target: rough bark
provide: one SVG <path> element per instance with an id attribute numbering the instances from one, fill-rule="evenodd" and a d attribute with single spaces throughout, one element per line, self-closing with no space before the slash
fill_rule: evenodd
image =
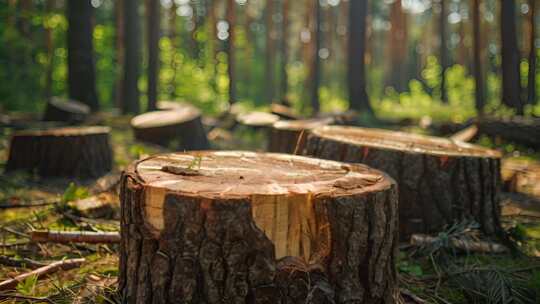
<path id="1" fill-rule="evenodd" d="M 135 138 L 139 140 L 182 150 L 200 150 L 209 148 L 207 137 L 201 121 L 201 114 L 199 110 L 192 106 L 184 106 L 184 107 L 172 110 L 157 111 L 149 112 L 137 116 L 132 119 L 131 124 L 134 132 Z"/>
<path id="2" fill-rule="evenodd" d="M 380 172 L 358 165 L 349 165 L 294 156 L 231 151 L 165 155 L 147 159 L 132 165 L 123 175 L 121 197 L 122 204 L 119 289 L 126 303 L 397 303 L 397 283 L 395 265 L 397 250 L 397 192 L 393 181 Z M 152 168 L 166 165 L 187 167 L 198 157 L 203 157 L 197 175 L 185 176 L 156 171 Z M 168 182 L 166 187 L 158 186 L 159 180 Z"/>
<path id="3" fill-rule="evenodd" d="M 16 132 L 11 138 L 9 158 L 6 167 L 6 171 L 23 170 L 37 173 L 42 176 L 49 176 L 91 178 L 99 177 L 112 169 L 113 156 L 109 140 L 109 128 L 103 127 L 84 127 L 61 128 L 41 131 L 26 131 Z"/>
<path id="4" fill-rule="evenodd" d="M 124 40 L 125 49 L 123 69 L 123 94 L 122 113 L 139 113 L 140 109 L 139 100 L 138 80 L 140 73 L 141 52 L 140 29 L 140 17 L 138 11 L 139 0 L 123 0 L 124 12 L 124 32 L 125 42 Z"/>
<path id="5" fill-rule="evenodd" d="M 54 97 L 48 101 L 43 118 L 44 121 L 55 121 L 71 123 L 79 123 L 84 122 L 90 113 L 90 107 L 80 102 L 73 100 L 66 100 Z"/>
<path id="6" fill-rule="evenodd" d="M 518 115 L 523 115 L 523 105 L 521 99 L 520 68 L 520 55 L 517 43 L 517 39 L 515 13 L 515 0 L 506 0 L 501 2 L 501 20 L 500 24 L 501 28 L 501 36 L 502 78 L 502 103 L 516 110 Z"/>
<path id="7" fill-rule="evenodd" d="M 160 23 L 160 0 L 146 0 L 147 28 L 147 34 L 148 40 L 147 44 L 148 48 L 148 93 L 147 91 L 148 102 L 147 111 L 152 111 L 157 109 L 156 106 L 158 97 L 159 53 Z"/>
<path id="8" fill-rule="evenodd" d="M 67 1 L 67 10 L 68 28 L 67 35 L 68 57 L 68 76 L 69 98 L 81 101 L 90 107 L 92 111 L 98 111 L 99 105 L 96 88 L 96 77 L 95 64 L 93 50 L 93 26 L 92 22 L 93 12 L 93 8 L 89 0 L 82 0 L 78 1 Z"/>
<path id="9" fill-rule="evenodd" d="M 367 89 L 365 65 L 366 37 L 366 24 L 368 5 L 368 0 L 363 1 L 351 1 L 349 4 L 349 28 L 348 33 L 349 37 L 348 48 L 348 63 L 347 67 L 349 98 L 349 108 L 361 112 L 373 113 L 373 110 L 369 102 L 369 98 L 367 94 Z"/>
<path id="10" fill-rule="evenodd" d="M 321 158 L 366 164 L 387 173 L 397 181 L 400 191 L 399 203 L 400 235 L 405 238 L 413 233 L 429 233 L 441 231 L 445 226 L 464 219 L 475 219 L 486 234 L 495 234 L 499 232 L 499 220 L 500 156 L 498 152 L 469 144 L 445 139 L 384 130 L 333 126 L 317 128 L 308 135 L 304 145 L 303 154 Z"/>
<path id="11" fill-rule="evenodd" d="M 282 120 L 274 123 L 270 131 L 270 135 L 268 151 L 272 152 L 289 153 L 293 153 L 295 150 L 302 134 L 309 130 L 322 126 L 332 124 L 334 121 L 332 117 L 327 118 L 303 120 Z"/>

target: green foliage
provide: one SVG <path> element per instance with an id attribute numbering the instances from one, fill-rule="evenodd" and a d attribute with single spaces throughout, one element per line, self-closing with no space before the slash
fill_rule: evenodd
<path id="1" fill-rule="evenodd" d="M 20 294 L 29 296 L 34 294 L 35 288 L 36 287 L 38 278 L 37 275 L 31 275 L 22 281 L 17 284 L 16 289 Z"/>
<path id="2" fill-rule="evenodd" d="M 72 182 L 64 192 L 62 196 L 61 201 L 62 203 L 66 203 L 68 202 L 86 198 L 89 196 L 89 192 L 87 188 L 86 187 L 78 186 L 74 183 Z"/>

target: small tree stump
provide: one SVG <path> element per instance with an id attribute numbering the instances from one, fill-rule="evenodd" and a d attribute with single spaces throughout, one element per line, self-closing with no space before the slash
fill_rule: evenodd
<path id="1" fill-rule="evenodd" d="M 386 172 L 398 182 L 400 193 L 400 235 L 405 238 L 413 233 L 430 233 L 440 231 L 443 227 L 465 219 L 473 219 L 480 223 L 484 232 L 491 234 L 499 231 L 500 154 L 496 151 L 465 143 L 446 139 L 385 130 L 335 126 L 328 126 L 315 129 L 307 137 L 302 154 L 323 158 L 349 162 L 362 163 Z"/>
<path id="2" fill-rule="evenodd" d="M 119 288 L 125 303 L 324 303 L 396 303 L 397 284 L 395 266 L 397 250 L 397 193 L 395 183 L 385 174 L 362 165 L 341 163 L 289 155 L 231 151 L 168 154 L 153 157 L 134 163 L 125 171 L 122 180 L 121 254 Z"/>
<path id="3" fill-rule="evenodd" d="M 113 156 L 109 140 L 110 129 L 106 127 L 67 127 L 47 130 L 31 131 L 22 131 L 14 133 L 11 139 L 9 156 L 6 167 L 6 171 L 22 170 L 36 172 L 42 176 L 89 178 L 98 177 L 108 172 L 112 169 Z"/>
<path id="4" fill-rule="evenodd" d="M 86 119 L 91 112 L 91 109 L 87 105 L 77 101 L 73 100 L 67 100 L 54 97 L 49 100 L 46 106 L 46 109 L 43 118 L 44 121 L 56 121 L 72 123 L 80 123 L 86 120 Z"/>
<path id="5" fill-rule="evenodd" d="M 294 152 L 299 140 L 299 138 L 303 131 L 310 130 L 315 128 L 333 123 L 333 118 L 323 118 L 321 119 L 297 120 L 281 120 L 274 123 L 270 132 L 269 146 L 268 150 L 271 152 L 290 153 Z"/>
<path id="6" fill-rule="evenodd" d="M 148 112 L 137 116 L 132 119 L 131 124 L 136 139 L 147 142 L 170 147 L 182 150 L 203 150 L 209 147 L 207 136 L 201 121 L 201 114 L 198 109 L 189 105 L 187 105 L 173 110 Z"/>
<path id="7" fill-rule="evenodd" d="M 248 112 L 250 113 L 239 114 L 236 119 L 240 124 L 250 127 L 255 128 L 259 128 L 270 127 L 276 122 L 280 120 L 280 117 L 276 115 L 264 112 Z"/>

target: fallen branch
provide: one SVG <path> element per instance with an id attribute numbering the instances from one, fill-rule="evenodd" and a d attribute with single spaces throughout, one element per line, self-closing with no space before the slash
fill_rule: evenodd
<path id="1" fill-rule="evenodd" d="M 46 201 L 42 200 L 44 201 L 26 202 L 8 203 L 6 202 L 0 203 L 0 209 L 21 208 L 27 208 L 45 206 L 56 204 L 58 202 L 57 200 L 51 201 Z"/>
<path id="2" fill-rule="evenodd" d="M 4 256 L 0 256 L 0 264 L 5 266 L 12 267 L 27 268 L 34 269 L 45 266 L 48 264 L 25 258 L 23 259 L 15 259 L 10 257 Z"/>
<path id="3" fill-rule="evenodd" d="M 468 142 L 472 140 L 477 136 L 478 132 L 478 128 L 476 125 L 472 125 L 456 133 L 449 138 L 457 141 Z"/>
<path id="4" fill-rule="evenodd" d="M 451 237 L 449 240 L 449 245 L 450 247 L 470 252 L 485 253 L 508 253 L 508 248 L 500 244 L 492 242 L 483 241 L 467 240 Z M 440 240 L 439 238 L 425 235 L 417 234 L 411 235 L 411 244 L 418 246 L 425 246 Z"/>
<path id="5" fill-rule="evenodd" d="M 43 242 L 66 243 L 91 243 L 95 244 L 100 243 L 120 243 L 120 234 L 117 232 L 98 232 L 76 231 L 31 231 L 31 240 L 34 242 Z"/>
<path id="6" fill-rule="evenodd" d="M 6 280 L 0 283 L 0 291 L 9 290 L 15 288 L 18 284 L 20 282 L 31 276 L 35 276 L 38 278 L 54 273 L 60 270 L 67 270 L 78 267 L 86 260 L 83 258 L 78 258 L 76 259 L 71 259 L 54 262 L 50 264 L 26 273 L 22 274 L 11 279 Z"/>

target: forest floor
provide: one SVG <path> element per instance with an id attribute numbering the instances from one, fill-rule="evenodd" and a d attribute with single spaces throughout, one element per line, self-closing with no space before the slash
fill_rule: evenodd
<path id="1" fill-rule="evenodd" d="M 0 290 L 0 303 L 120 303 L 115 291 L 118 272 L 118 246 L 109 244 L 59 244 L 30 242 L 30 232 L 34 230 L 91 231 L 119 231 L 119 204 L 117 182 L 121 171 L 127 164 L 146 155 L 168 151 L 163 148 L 135 142 L 130 129 L 128 117 L 110 117 L 106 115 L 102 122 L 112 128 L 112 142 L 115 158 L 115 169 L 108 175 L 94 181 L 75 181 L 60 179 L 43 179 L 32 175 L 20 173 L 0 176 L 0 282 L 29 271 L 25 265 L 32 262 L 47 263 L 73 258 L 84 258 L 85 262 L 79 267 L 69 270 L 61 270 L 44 278 L 30 276 L 18 284 L 14 290 Z M 520 191 L 525 191 L 530 204 L 511 201 L 505 201 L 503 208 L 503 224 L 520 253 L 476 253 L 456 249 L 450 245 L 452 237 L 472 242 L 485 238 L 477 235 L 472 223 L 461 223 L 436 236 L 436 241 L 424 246 L 403 243 L 400 247 L 398 266 L 401 292 L 406 303 L 540 303 L 540 222 L 540 210 L 539 197 L 533 198 L 538 181 L 520 182 Z M 210 136 L 214 149 L 236 149 L 265 150 L 265 135 L 239 127 L 233 132 L 215 132 Z M 512 148 L 512 153 L 504 162 L 520 164 L 528 168 L 539 162 L 540 158 L 521 153 L 517 158 L 516 148 Z M 5 165 L 10 129 L 0 130 L 0 167 Z M 91 211 L 82 211 L 76 202 L 83 199 L 103 203 L 101 207 Z M 6 260 L 23 262 L 19 267 L 7 266 Z"/>

